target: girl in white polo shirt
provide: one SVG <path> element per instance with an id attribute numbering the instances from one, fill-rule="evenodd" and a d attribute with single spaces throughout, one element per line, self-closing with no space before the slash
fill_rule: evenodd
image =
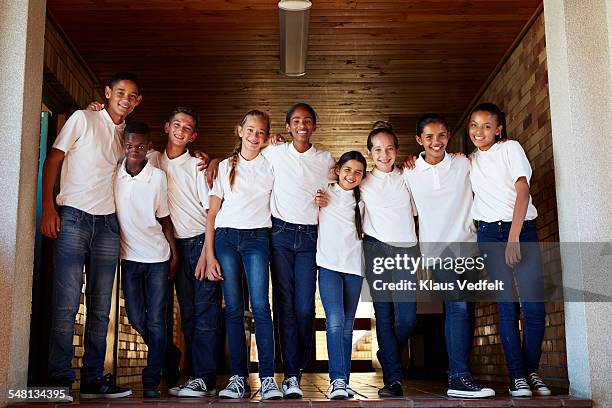
<path id="1" fill-rule="evenodd" d="M 226 388 L 219 393 L 220 398 L 239 398 L 250 397 L 250 388 L 248 382 L 248 360 L 246 340 L 244 334 L 244 301 L 242 288 L 243 270 L 246 276 L 251 307 L 257 329 L 255 333 L 259 360 L 259 373 L 261 381 L 261 395 L 264 400 L 282 398 L 282 394 L 274 380 L 274 344 L 273 329 L 269 299 L 269 250 L 271 219 L 270 200 L 274 179 L 271 165 L 259 151 L 268 137 L 270 124 L 268 115 L 255 109 L 245 115 L 236 130 L 239 142 L 231 157 L 220 163 L 217 177 L 210 192 L 210 201 L 205 245 L 197 267 L 198 273 L 205 269 L 208 280 L 221 282 L 225 303 L 226 328 L 230 351 L 231 378 Z"/>
<path id="2" fill-rule="evenodd" d="M 550 391 L 537 373 L 545 327 L 545 306 L 543 302 L 543 283 L 540 253 L 536 230 L 537 209 L 532 204 L 529 187 L 532 170 L 522 147 L 517 141 L 509 140 L 504 143 L 495 143 L 501 139 L 506 139 L 505 114 L 493 103 L 482 103 L 474 108 L 469 119 L 468 127 L 470 138 L 476 147 L 472 157 L 471 181 L 474 194 L 472 216 L 478 223 L 477 237 L 481 253 L 484 257 L 487 270 L 492 278 L 504 282 L 504 290 L 498 293 L 499 330 L 511 381 L 510 392 L 512 396 L 550 395 Z M 524 318 L 522 343 L 518 327 L 519 313 L 519 303 L 513 285 L 515 279 Z"/>
<path id="3" fill-rule="evenodd" d="M 347 386 L 349 380 L 351 360 L 353 325 L 363 280 L 362 225 L 362 216 L 364 205 L 360 198 L 359 186 L 365 174 L 367 163 L 361 152 L 349 151 L 341 156 L 336 166 L 335 172 L 338 176 L 338 182 L 330 185 L 327 191 L 329 201 L 328 205 L 319 211 L 319 222 L 316 259 L 319 270 L 319 290 L 326 317 L 326 335 L 329 360 L 330 392 L 330 399 L 348 399 Z"/>
<path id="4" fill-rule="evenodd" d="M 367 148 L 375 166 L 361 185 L 362 198 L 365 204 L 364 225 L 364 234 L 365 272 L 370 288 L 376 319 L 376 330 L 379 348 L 377 356 L 382 367 L 384 387 L 378 391 L 381 397 L 398 397 L 403 395 L 401 384 L 402 376 L 401 354 L 416 323 L 416 307 L 414 291 L 401 291 L 377 290 L 376 280 L 388 283 L 406 280 L 416 281 L 415 276 L 410 268 L 385 270 L 381 273 L 374 272 L 373 263 L 376 258 L 394 258 L 398 255 L 410 257 L 418 256 L 414 217 L 416 213 L 412 203 L 410 192 L 403 178 L 401 170 L 394 165 L 399 147 L 399 142 L 390 124 L 383 122 L 377 122 L 367 138 Z"/>

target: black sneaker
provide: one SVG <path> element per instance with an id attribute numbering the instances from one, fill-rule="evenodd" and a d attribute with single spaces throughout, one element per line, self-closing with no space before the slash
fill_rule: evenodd
<path id="1" fill-rule="evenodd" d="M 110 399 L 126 397 L 132 394 L 131 389 L 117 386 L 113 375 L 107 374 L 102 378 L 89 383 L 82 383 L 80 391 L 80 398 L 83 399 L 105 398 Z"/>
<path id="2" fill-rule="evenodd" d="M 389 397 L 402 397 L 404 396 L 401 383 L 400 381 L 396 381 L 389 383 L 385 384 L 384 387 L 379 390 L 378 393 L 379 396 L 388 398 Z"/>
<path id="3" fill-rule="evenodd" d="M 509 391 L 512 397 L 532 397 L 532 392 L 529 385 L 524 377 L 511 380 Z"/>
<path id="4" fill-rule="evenodd" d="M 337 379 L 332 381 L 330 385 L 329 399 L 333 400 L 348 399 L 348 394 L 346 390 L 346 383 L 344 379 Z"/>
<path id="5" fill-rule="evenodd" d="M 486 388 L 476 382 L 469 376 L 450 378 L 449 377 L 447 394 L 449 397 L 464 398 L 486 398 L 495 396 L 495 391 L 490 388 Z"/>
<path id="6" fill-rule="evenodd" d="M 161 397 L 161 394 L 159 390 L 157 389 L 144 389 L 143 392 L 143 398 L 148 399 L 156 399 Z"/>
<path id="7" fill-rule="evenodd" d="M 539 376 L 537 373 L 533 372 L 533 373 L 528 374 L 527 380 L 532 390 L 533 395 L 540 396 L 547 396 L 551 395 L 551 391 L 548 387 Z"/>

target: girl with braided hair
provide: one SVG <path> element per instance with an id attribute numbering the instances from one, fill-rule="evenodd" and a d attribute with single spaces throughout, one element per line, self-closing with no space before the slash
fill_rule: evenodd
<path id="1" fill-rule="evenodd" d="M 220 398 L 250 398 L 250 388 L 248 382 L 248 361 L 246 340 L 244 334 L 244 301 L 242 289 L 242 273 L 245 272 L 251 307 L 257 329 L 255 334 L 259 359 L 259 370 L 262 400 L 279 399 L 283 396 L 274 379 L 274 346 L 273 329 L 269 299 L 269 248 L 271 220 L 270 200 L 273 182 L 272 168 L 268 161 L 260 152 L 269 135 L 270 121 L 267 114 L 253 109 L 245 115 L 234 131 L 239 140 L 232 156 L 220 163 L 217 177 L 210 192 L 210 203 L 205 244 L 197 269 L 206 271 L 206 279 L 213 281 L 220 281 L 226 305 L 225 313 L 227 336 L 229 340 L 231 377 L 227 387 L 219 393 Z"/>

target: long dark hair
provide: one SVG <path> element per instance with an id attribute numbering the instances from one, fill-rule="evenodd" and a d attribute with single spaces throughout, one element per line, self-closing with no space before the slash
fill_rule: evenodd
<path id="1" fill-rule="evenodd" d="M 360 152 L 356 151 L 350 151 L 343 154 L 339 159 L 336 164 L 337 167 L 340 168 L 347 162 L 351 160 L 356 160 L 362 164 L 364 171 L 363 178 L 367 177 L 366 176 L 367 162 L 364 156 Z M 360 196 L 360 189 L 358 185 L 352 189 L 354 194 L 355 202 L 355 206 L 354 210 L 355 214 L 355 223 L 357 234 L 358 239 L 362 239 L 363 235 L 362 216 L 359 208 Z"/>
<path id="2" fill-rule="evenodd" d="M 502 126 L 501 134 L 498 136 L 496 136 L 496 140 L 507 139 L 506 122 L 506 115 L 496 104 L 488 102 L 477 104 L 477 106 L 470 112 L 470 117 L 476 112 L 486 112 L 496 117 L 497 124 Z"/>
<path id="3" fill-rule="evenodd" d="M 316 126 L 317 116 L 315 110 L 308 104 L 304 102 L 298 102 L 288 108 L 286 115 L 285 122 L 286 120 L 286 124 L 290 124 L 291 118 L 291 117 L 296 110 L 300 108 L 304 109 L 309 112 L 312 117 L 313 122 Z"/>

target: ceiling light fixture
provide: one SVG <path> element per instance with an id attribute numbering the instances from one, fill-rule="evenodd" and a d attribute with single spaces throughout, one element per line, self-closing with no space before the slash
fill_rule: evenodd
<path id="1" fill-rule="evenodd" d="M 285 75 L 290 76 L 301 76 L 305 75 L 308 41 L 309 17 L 312 4 L 309 0 L 282 0 L 278 2 L 280 26 L 280 72 Z"/>

